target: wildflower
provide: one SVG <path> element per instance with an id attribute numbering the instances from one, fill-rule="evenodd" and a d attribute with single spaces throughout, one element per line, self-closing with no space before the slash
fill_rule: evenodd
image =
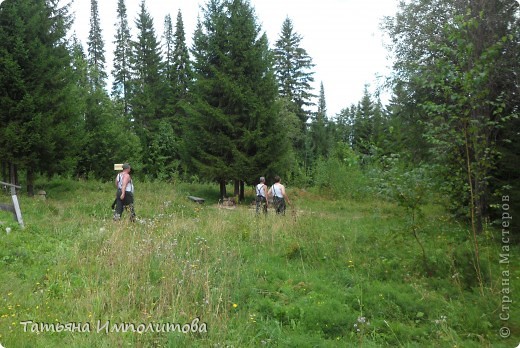
<path id="1" fill-rule="evenodd" d="M 233 304 L 233 308 L 237 308 L 238 306 L 238 304 L 234 303 Z"/>

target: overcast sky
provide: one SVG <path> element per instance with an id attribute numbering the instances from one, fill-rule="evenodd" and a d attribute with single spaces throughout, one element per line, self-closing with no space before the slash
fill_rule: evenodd
<path id="1" fill-rule="evenodd" d="M 262 29 L 266 32 L 272 47 L 279 36 L 284 19 L 288 16 L 292 20 L 294 31 L 303 37 L 301 45 L 312 58 L 315 65 L 315 94 L 319 94 L 319 84 L 323 82 L 326 100 L 328 117 L 332 117 L 345 108 L 361 99 L 365 83 L 370 85 L 371 92 L 379 85 L 376 77 L 388 75 L 391 62 L 387 60 L 388 53 L 383 46 L 383 35 L 378 28 L 383 16 L 395 14 L 398 0 L 250 0 Z M 179 8 L 182 13 L 188 45 L 191 47 L 191 41 L 200 8 L 207 1 L 199 0 L 145 0 L 146 7 L 153 18 L 157 37 L 162 40 L 164 16 L 170 13 L 174 27 Z M 107 73 L 110 74 L 113 56 L 117 0 L 98 0 L 102 31 L 104 37 L 107 62 Z M 90 0 L 74 0 L 72 7 L 76 17 L 73 29 L 80 40 L 86 45 L 89 30 L 90 12 Z M 126 0 L 127 14 L 133 37 L 135 37 L 135 20 L 139 12 L 140 0 Z"/>

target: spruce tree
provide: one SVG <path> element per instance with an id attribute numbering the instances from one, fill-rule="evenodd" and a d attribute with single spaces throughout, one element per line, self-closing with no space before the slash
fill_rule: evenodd
<path id="1" fill-rule="evenodd" d="M 99 15 L 98 4 L 98 0 L 91 0 L 90 28 L 89 33 L 88 42 L 87 40 L 88 49 L 89 75 L 92 87 L 94 91 L 104 88 L 106 84 L 107 74 L 105 70 L 105 65 L 106 65 L 104 44 Z"/>
<path id="2" fill-rule="evenodd" d="M 183 20 L 181 11 L 179 9 L 177 16 L 174 37 L 174 49 L 173 60 L 174 66 L 172 78 L 175 82 L 176 89 L 175 92 L 175 97 L 179 100 L 186 98 L 192 79 L 191 65 L 188 47 L 187 47 Z"/>
<path id="3" fill-rule="evenodd" d="M 314 115 L 310 128 L 310 134 L 312 145 L 314 159 L 321 157 L 326 157 L 330 146 L 329 141 L 328 127 L 325 95 L 323 83 L 320 83 L 320 91 L 318 103 L 318 107 L 317 111 Z"/>
<path id="4" fill-rule="evenodd" d="M 310 167 L 314 156 L 313 154 L 312 143 L 307 122 L 311 114 L 310 109 L 314 104 L 312 100 L 315 96 L 312 92 L 311 82 L 314 82 L 314 76 L 312 59 L 301 45 L 303 37 L 294 31 L 293 25 L 291 19 L 287 16 L 282 25 L 281 32 L 278 39 L 275 43 L 274 52 L 274 59 L 275 72 L 278 84 L 278 88 L 279 96 L 290 101 L 291 113 L 294 113 L 300 119 L 301 137 L 293 138 L 292 146 L 298 160 L 298 164 L 303 167 L 305 172 Z M 295 168 L 298 172 L 302 169 Z"/>
<path id="5" fill-rule="evenodd" d="M 150 15 L 143 0 L 140 6 L 140 12 L 135 23 L 138 31 L 136 41 L 133 42 L 132 69 L 133 76 L 132 87 L 131 107 L 135 130 L 141 141 L 142 149 L 148 149 L 153 142 L 154 132 L 158 129 L 160 122 L 165 116 L 165 86 L 164 79 L 161 72 L 163 71 L 163 64 L 160 44 L 156 36 L 152 17 Z M 143 160 L 144 168 L 144 172 L 154 177 L 158 176 L 161 169 L 155 164 L 156 157 L 146 156 Z"/>
<path id="6" fill-rule="evenodd" d="M 175 32 L 173 30 L 171 19 L 169 15 L 165 18 L 165 54 L 166 58 L 165 63 L 165 75 L 168 92 L 166 102 L 166 110 L 168 110 L 175 133 L 178 138 L 182 138 L 183 119 L 184 117 L 178 105 L 180 102 L 186 102 L 187 95 L 192 78 L 191 66 L 189 52 L 186 43 L 184 28 L 181 11 L 179 10 L 176 21 Z"/>
<path id="7" fill-rule="evenodd" d="M 56 173 L 72 173 L 76 165 L 81 121 L 75 101 L 77 96 L 71 66 L 71 57 L 66 37 L 71 22 L 67 6 L 59 7 L 57 1 L 6 0 L 0 4 L 0 90 L 4 91 L 0 98 L 0 157 L 27 171 L 27 189 L 32 195 L 34 176 L 37 172 L 43 172 L 49 175 Z"/>
<path id="8" fill-rule="evenodd" d="M 162 74 L 165 80 L 165 117 L 169 119 L 173 125 L 173 121 L 175 110 L 175 105 L 177 101 L 177 98 L 175 94 L 176 86 L 176 82 L 174 76 L 175 72 L 174 71 L 174 36 L 173 27 L 170 14 L 165 16 L 164 25 L 164 32 L 163 36 L 164 40 L 164 62 Z"/>
<path id="9" fill-rule="evenodd" d="M 194 100 L 189 111 L 191 143 L 193 149 L 192 156 L 195 167 L 204 177 L 220 182 L 222 197 L 225 193 L 225 181 L 231 179 L 253 183 L 259 176 L 281 171 L 283 167 L 287 148 L 286 134 L 281 128 L 275 101 L 277 94 L 277 89 L 272 67 L 272 59 L 265 34 L 261 34 L 253 9 L 247 1 L 238 0 L 230 1 L 210 0 L 204 10 L 204 19 L 197 27 L 194 37 L 194 60 L 195 81 L 193 93 Z"/>
<path id="10" fill-rule="evenodd" d="M 114 44 L 115 44 L 112 75 L 113 77 L 112 92 L 112 96 L 121 107 L 123 113 L 127 118 L 130 113 L 130 95 L 131 73 L 131 58 L 132 54 L 130 29 L 129 28 L 125 0 L 118 0 L 117 13 L 116 32 Z"/>
<path id="11" fill-rule="evenodd" d="M 315 96 L 312 92 L 312 88 L 311 83 L 314 82 L 314 73 L 312 70 L 315 65 L 312 63 L 312 59 L 301 45 L 303 37 L 294 31 L 292 20 L 288 16 L 283 22 L 280 35 L 275 44 L 274 52 L 275 60 L 275 70 L 278 83 L 278 89 L 281 97 L 289 98 L 295 105 L 296 112 L 302 123 L 303 128 L 309 117 L 309 112 L 307 108 L 314 105 L 312 100 Z"/>

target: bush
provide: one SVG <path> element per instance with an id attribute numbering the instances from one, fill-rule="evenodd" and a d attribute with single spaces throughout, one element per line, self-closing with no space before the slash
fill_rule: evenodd
<path id="1" fill-rule="evenodd" d="M 349 161 L 343 161 L 337 158 L 331 157 L 327 159 L 319 159 L 316 164 L 315 173 L 315 184 L 319 189 L 324 190 L 336 198 L 342 198 L 361 199 L 369 192 L 368 181 L 362 172 L 357 163 L 353 163 Z"/>

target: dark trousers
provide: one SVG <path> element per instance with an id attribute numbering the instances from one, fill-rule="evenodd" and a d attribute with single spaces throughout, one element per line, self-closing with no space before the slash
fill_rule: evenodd
<path id="1" fill-rule="evenodd" d="M 118 189 L 116 195 L 116 207 L 114 215 L 114 220 L 118 220 L 121 218 L 125 205 L 130 211 L 130 220 L 133 221 L 135 220 L 134 201 L 133 193 L 126 191 L 124 200 L 121 200 L 120 197 L 122 193 L 122 191 Z"/>
<path id="2" fill-rule="evenodd" d="M 261 206 L 262 208 L 262 212 L 263 210 L 264 214 L 267 214 L 267 202 L 266 198 L 260 195 L 259 194 L 256 198 L 256 213 L 259 214 L 260 208 Z"/>
<path id="3" fill-rule="evenodd" d="M 286 199 L 275 196 L 273 198 L 273 202 L 275 210 L 277 214 L 281 214 L 285 215 L 286 206 L 285 204 L 285 200 Z"/>

